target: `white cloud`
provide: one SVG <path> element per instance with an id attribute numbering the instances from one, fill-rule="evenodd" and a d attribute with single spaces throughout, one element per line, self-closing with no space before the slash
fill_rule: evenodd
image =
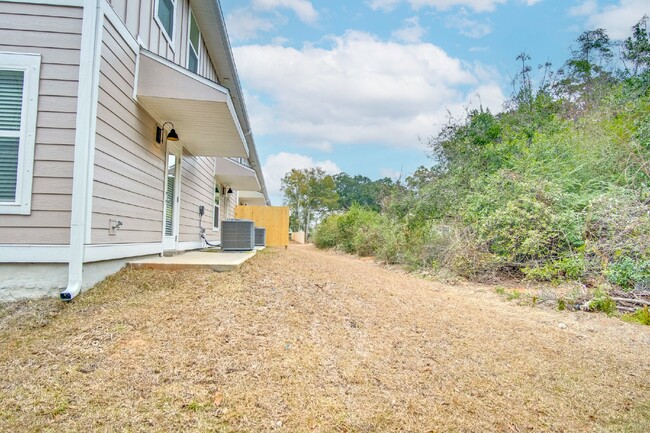
<path id="1" fill-rule="evenodd" d="M 606 28 L 611 39 L 624 39 L 631 35 L 631 28 L 645 15 L 650 15 L 650 2 L 647 0 L 621 0 L 618 4 L 604 7 L 598 12 L 589 16 L 589 25 L 593 28 Z"/>
<path id="2" fill-rule="evenodd" d="M 589 29 L 593 29 L 602 28 L 606 29 L 610 38 L 617 40 L 621 40 L 626 38 L 631 35 L 631 28 L 645 15 L 650 15 L 650 2 L 647 0 L 620 0 L 617 4 L 599 7 L 597 1 L 593 0 L 587 0 L 582 3 L 574 7 L 569 9 L 569 14 L 573 16 L 583 16 L 587 18 L 587 25 Z"/>
<path id="3" fill-rule="evenodd" d="M 419 21 L 419 17 L 415 16 L 404 20 L 404 26 L 392 33 L 392 37 L 397 40 L 408 43 L 419 43 L 426 32 L 426 29 L 420 25 Z"/>
<path id="4" fill-rule="evenodd" d="M 264 175 L 267 188 L 270 195 L 276 198 L 281 198 L 281 181 L 285 174 L 294 169 L 302 169 L 320 167 L 327 173 L 332 175 L 341 172 L 335 163 L 329 160 L 321 161 L 316 161 L 308 156 L 293 153 L 282 152 L 268 156 L 262 168 Z M 280 200 L 272 200 L 276 203 Z"/>
<path id="5" fill-rule="evenodd" d="M 229 35 L 234 39 L 232 40 L 244 41 L 256 38 L 260 32 L 267 32 L 273 30 L 275 26 L 272 20 L 260 16 L 247 9 L 238 9 L 229 14 L 226 19 Z"/>
<path id="6" fill-rule="evenodd" d="M 598 4 L 596 0 L 585 0 L 585 1 L 569 9 L 568 12 L 570 16 L 586 16 L 590 15 L 594 13 L 598 10 Z"/>
<path id="7" fill-rule="evenodd" d="M 502 4 L 507 2 L 507 0 L 404 0 L 409 3 L 412 8 L 416 10 L 426 7 L 431 7 L 440 10 L 447 10 L 453 7 L 460 6 L 467 7 L 477 12 L 493 11 L 498 4 Z M 374 10 L 391 11 L 403 0 L 370 0 L 367 3 L 370 8 Z M 524 0 L 529 4 L 533 4 L 541 0 Z"/>
<path id="8" fill-rule="evenodd" d="M 332 47 L 323 48 L 309 45 L 299 49 L 274 45 L 251 45 L 235 48 L 234 52 L 239 72 L 247 90 L 246 98 L 252 125 L 257 135 L 275 136 L 288 144 L 313 147 L 326 150 L 340 144 L 378 144 L 401 148 L 408 147 L 420 149 L 424 146 L 419 139 L 436 133 L 446 121 L 448 110 L 459 114 L 477 90 L 481 90 L 483 106 L 499 111 L 505 99 L 498 84 L 498 76 L 494 71 L 477 65 L 468 65 L 450 56 L 440 48 L 430 43 L 403 44 L 382 40 L 370 34 L 358 32 L 348 32 L 341 36 L 331 37 Z"/>
<path id="9" fill-rule="evenodd" d="M 402 2 L 399 0 L 370 0 L 365 3 L 372 9 L 375 10 L 380 10 L 386 12 L 393 10 L 395 6 Z"/>
<path id="10" fill-rule="evenodd" d="M 253 0 L 252 5 L 253 8 L 259 10 L 275 10 L 281 8 L 290 9 L 296 14 L 301 21 L 308 23 L 313 23 L 317 21 L 318 17 L 318 13 L 310 1 L 304 0 Z"/>
<path id="11" fill-rule="evenodd" d="M 454 7 L 466 7 L 471 9 L 476 12 L 487 12 L 492 11 L 500 4 L 504 4 L 509 0 L 369 0 L 365 2 L 372 10 L 389 12 L 395 9 L 397 5 L 403 2 L 409 3 L 412 8 L 416 10 L 426 7 L 430 7 L 439 10 L 448 10 Z M 532 6 L 544 0 L 517 0 L 518 2 Z"/>
<path id="12" fill-rule="evenodd" d="M 492 32 L 492 26 L 486 22 L 481 22 L 468 18 L 468 12 L 463 8 L 456 14 L 451 15 L 446 18 L 445 25 L 448 28 L 456 28 L 460 34 L 468 37 L 478 39 Z"/>

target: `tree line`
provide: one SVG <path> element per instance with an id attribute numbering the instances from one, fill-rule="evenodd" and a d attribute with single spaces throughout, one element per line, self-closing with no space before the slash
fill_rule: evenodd
<path id="1" fill-rule="evenodd" d="M 348 210 L 355 204 L 377 212 L 381 211 L 381 202 L 384 197 L 390 194 L 395 183 L 388 177 L 373 181 L 367 177 L 360 175 L 351 176 L 343 172 L 333 175 L 328 174 L 320 167 L 300 169 L 294 169 L 285 174 L 281 182 L 281 190 L 284 195 L 284 202 L 290 209 L 290 227 L 292 231 L 304 231 L 309 234 L 314 224 L 320 222 L 323 217 L 335 212 L 343 212 Z"/>

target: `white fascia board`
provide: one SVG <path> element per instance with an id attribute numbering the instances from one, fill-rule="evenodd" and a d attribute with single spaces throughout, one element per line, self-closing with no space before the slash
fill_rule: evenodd
<path id="1" fill-rule="evenodd" d="M 115 28 L 119 34 L 125 41 L 129 46 L 132 51 L 137 54 L 139 52 L 140 46 L 137 40 L 130 32 L 124 23 L 117 14 L 107 1 L 102 1 L 102 10 L 105 16 L 108 20 Z"/>
<path id="2" fill-rule="evenodd" d="M 68 263 L 69 252 L 70 250 L 69 245 L 20 245 L 6 244 L 0 246 L 0 263 Z"/>
<path id="3" fill-rule="evenodd" d="M 131 244 L 103 244 L 89 245 L 85 247 L 84 258 L 85 263 L 102 261 L 150 255 L 158 255 L 162 253 L 163 249 L 162 241 L 157 243 Z"/>

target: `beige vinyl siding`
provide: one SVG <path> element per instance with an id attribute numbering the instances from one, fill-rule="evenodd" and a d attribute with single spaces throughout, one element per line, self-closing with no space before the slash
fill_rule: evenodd
<path id="1" fill-rule="evenodd" d="M 91 243 L 98 244 L 162 242 L 164 167 L 164 151 L 155 144 L 156 122 L 132 99 L 135 72 L 136 56 L 109 21 L 105 21 L 101 52 L 101 56 L 94 169 Z M 109 222 L 112 218 L 123 223 L 116 236 L 109 236 Z"/>
<path id="2" fill-rule="evenodd" d="M 42 54 L 41 61 L 32 199 L 32 210 L 30 215 L 0 215 L 0 244 L 68 244 L 70 237 L 71 200 L 80 50 L 82 19 L 82 8 L 32 4 L 0 2 L 0 51 Z"/>
<path id="3" fill-rule="evenodd" d="M 171 47 L 154 18 L 155 9 L 154 0 L 108 0 L 111 6 L 132 35 L 136 38 L 140 38 L 147 49 L 187 69 L 189 12 L 190 8 L 188 0 L 176 0 L 174 31 L 174 46 Z M 202 40 L 200 50 L 198 74 L 212 81 L 218 81 L 214 66 Z"/>
<path id="4" fill-rule="evenodd" d="M 212 233 L 214 193 L 214 158 L 193 156 L 185 151 L 182 158 L 181 167 L 181 181 L 179 242 L 200 242 L 199 231 L 199 206 L 205 206 L 205 214 L 202 219 L 203 226 L 206 230 L 206 237 L 210 240 L 219 240 L 218 233 Z"/>
<path id="5" fill-rule="evenodd" d="M 238 203 L 238 193 L 235 191 L 234 193 L 227 196 L 226 202 L 222 211 L 224 215 L 223 219 L 235 219 L 235 209 Z"/>

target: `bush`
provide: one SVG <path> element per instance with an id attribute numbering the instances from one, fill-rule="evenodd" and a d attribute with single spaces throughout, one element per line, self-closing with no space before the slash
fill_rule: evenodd
<path id="1" fill-rule="evenodd" d="M 627 313 L 621 318 L 625 321 L 635 323 L 639 323 L 645 325 L 650 325 L 650 312 L 647 305 L 633 313 Z"/>
<path id="2" fill-rule="evenodd" d="M 529 279 L 539 281 L 574 280 L 580 280 L 584 276 L 585 270 L 584 254 L 575 254 L 556 260 L 547 262 L 541 266 L 526 267 L 522 269 L 522 273 Z"/>
<path id="3" fill-rule="evenodd" d="M 477 181 L 476 192 L 467 197 L 464 213 L 464 220 L 475 228 L 479 241 L 485 244 L 488 250 L 504 261 L 524 265 L 533 261 L 538 262 L 555 258 L 582 244 L 581 227 L 581 216 L 573 210 L 565 207 L 562 202 L 563 194 L 559 186 L 550 182 L 526 179 L 521 175 L 508 170 L 503 170 L 486 179 Z"/>
<path id="4" fill-rule="evenodd" d="M 324 249 L 333 248 L 337 246 L 338 230 L 338 215 L 329 215 L 316 229 L 314 235 L 314 242 L 317 248 Z"/>
<path id="5" fill-rule="evenodd" d="M 393 221 L 387 220 L 381 228 L 382 240 L 376 252 L 376 258 L 388 264 L 397 264 L 403 262 L 403 252 L 405 248 L 406 240 L 404 233 L 405 227 L 401 224 Z"/>
<path id="6" fill-rule="evenodd" d="M 328 217 L 317 227 L 314 237 L 314 242 L 318 248 L 338 248 L 348 253 L 357 253 L 363 256 L 375 255 L 383 243 L 383 234 L 385 223 L 384 219 L 376 212 L 353 204 L 350 210 L 340 215 L 332 215 Z"/>
<path id="7" fill-rule="evenodd" d="M 592 300 L 588 304 L 590 310 L 597 311 L 605 312 L 608 316 L 612 316 L 617 311 L 616 304 L 606 292 L 604 289 L 599 289 L 594 292 L 594 296 Z"/>
<path id="8" fill-rule="evenodd" d="M 637 284 L 647 286 L 650 281 L 650 262 L 641 260 L 636 261 L 628 257 L 625 257 L 620 260 L 610 265 L 605 273 L 609 281 L 614 284 L 618 285 L 626 291 L 633 290 Z"/>

